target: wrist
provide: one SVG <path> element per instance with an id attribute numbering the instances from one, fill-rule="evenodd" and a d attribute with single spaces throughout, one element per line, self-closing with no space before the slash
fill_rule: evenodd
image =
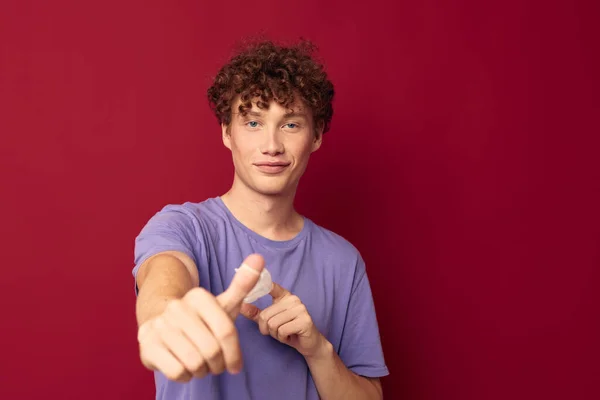
<path id="1" fill-rule="evenodd" d="M 306 362 L 312 362 L 322 360 L 329 358 L 333 354 L 334 350 L 333 346 L 326 338 L 321 333 L 319 343 L 314 351 L 307 355 L 305 355 Z"/>

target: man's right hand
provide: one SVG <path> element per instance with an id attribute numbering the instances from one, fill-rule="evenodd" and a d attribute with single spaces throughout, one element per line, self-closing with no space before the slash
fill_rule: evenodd
<path id="1" fill-rule="evenodd" d="M 144 367 L 162 372 L 168 379 L 186 383 L 193 377 L 203 377 L 208 374 L 222 374 L 226 368 L 232 374 L 238 373 L 242 367 L 242 358 L 238 335 L 234 322 L 239 313 L 243 299 L 257 283 L 261 272 L 264 267 L 264 260 L 260 255 L 254 254 L 246 258 L 237 272 L 227 290 L 215 297 L 203 288 L 198 287 L 187 292 L 183 298 L 169 301 L 163 313 L 143 323 L 138 329 L 138 339 L 140 346 L 140 357 Z"/>

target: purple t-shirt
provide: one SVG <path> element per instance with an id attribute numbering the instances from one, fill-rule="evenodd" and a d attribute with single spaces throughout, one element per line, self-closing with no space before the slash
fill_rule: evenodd
<path id="1" fill-rule="evenodd" d="M 293 239 L 285 241 L 272 241 L 250 230 L 233 216 L 220 198 L 216 197 L 202 202 L 167 206 L 151 218 L 136 239 L 134 276 L 143 261 L 154 254 L 169 250 L 181 251 L 191 257 L 198 266 L 200 285 L 217 296 L 229 286 L 236 269 L 249 254 L 258 253 L 263 256 L 274 281 L 300 298 L 305 305 L 316 327 L 331 343 L 345 365 L 357 374 L 369 377 L 380 377 L 388 374 L 382 351 L 373 301 L 364 263 L 357 249 L 340 236 L 315 224 L 305 217 L 302 231 Z M 187 383 L 179 383 L 167 380 L 161 373 L 155 372 L 156 399 L 166 400 L 187 399 L 222 400 L 319 399 L 318 392 L 303 356 L 294 349 L 268 336 L 263 336 L 255 323 L 240 315 L 236 321 L 240 339 L 244 364 L 242 372 L 236 375 L 225 374 L 194 379 Z M 272 298 L 267 295 L 253 303 L 262 310 L 272 304 Z"/>

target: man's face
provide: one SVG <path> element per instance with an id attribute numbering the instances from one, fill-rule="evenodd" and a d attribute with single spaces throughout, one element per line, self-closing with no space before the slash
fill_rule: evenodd
<path id="1" fill-rule="evenodd" d="M 311 111 L 298 101 L 291 108 L 293 113 L 272 101 L 268 109 L 260 109 L 254 104 L 245 116 L 237 112 L 241 100 L 237 99 L 233 103 L 231 123 L 229 127 L 223 126 L 223 142 L 231 151 L 237 179 L 248 188 L 260 194 L 273 195 L 292 194 L 305 170 L 311 153 L 320 147 L 322 139 L 322 131 L 315 132 Z"/>

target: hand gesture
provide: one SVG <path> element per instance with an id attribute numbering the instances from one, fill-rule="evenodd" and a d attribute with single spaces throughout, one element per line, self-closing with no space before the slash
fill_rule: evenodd
<path id="1" fill-rule="evenodd" d="M 310 357 L 316 354 L 321 347 L 326 341 L 324 337 L 316 328 L 305 306 L 299 298 L 277 284 L 273 282 L 273 288 L 270 294 L 273 299 L 273 304 L 263 310 L 251 304 L 243 304 L 241 310 L 241 314 L 247 318 L 254 321 L 258 324 L 260 332 L 264 335 L 269 335 L 280 342 L 288 345 L 294 348 L 305 357 Z"/>
<path id="2" fill-rule="evenodd" d="M 199 287 L 188 291 L 183 298 L 169 301 L 163 313 L 145 322 L 139 327 L 138 334 L 141 361 L 148 369 L 161 371 L 168 379 L 187 383 L 192 377 L 202 377 L 208 374 L 222 374 L 226 368 L 230 373 L 238 373 L 243 365 L 238 335 L 234 322 L 240 311 L 243 299 L 252 289 L 257 282 L 264 265 L 264 258 L 255 254 L 247 257 L 240 267 L 227 290 L 216 297 L 206 290 Z"/>

